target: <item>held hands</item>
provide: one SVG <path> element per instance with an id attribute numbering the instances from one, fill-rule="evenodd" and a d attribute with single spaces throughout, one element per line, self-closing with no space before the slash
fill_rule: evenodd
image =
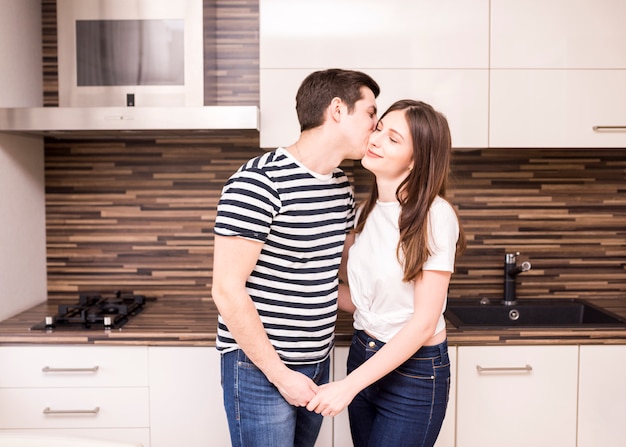
<path id="1" fill-rule="evenodd" d="M 281 377 L 274 383 L 280 393 L 287 402 L 294 406 L 303 407 L 307 405 L 319 390 L 318 385 L 305 375 L 302 373 L 287 369 L 281 374 Z"/>
<path id="2" fill-rule="evenodd" d="M 320 386 L 317 393 L 310 401 L 306 407 L 308 411 L 313 411 L 324 416 L 335 416 L 345 409 L 354 398 L 356 394 L 349 386 L 345 379 Z"/>
<path id="3" fill-rule="evenodd" d="M 345 409 L 354 398 L 358 391 L 353 391 L 350 387 L 346 379 L 319 386 L 304 374 L 289 369 L 285 369 L 274 383 L 280 393 L 287 402 L 291 405 L 301 407 L 306 407 L 308 411 L 312 411 L 323 416 L 335 416 Z"/>

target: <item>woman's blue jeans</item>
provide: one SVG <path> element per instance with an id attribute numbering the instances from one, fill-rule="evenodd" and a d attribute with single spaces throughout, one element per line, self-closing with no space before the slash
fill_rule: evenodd
<path id="1" fill-rule="evenodd" d="M 447 407 L 450 385 L 450 365 L 446 341 L 438 345 L 423 347 L 401 366 L 359 393 L 348 407 L 352 438 L 355 447 L 406 447 L 410 446 L 420 447 L 433 446 L 440 431 Z M 348 374 L 375 354 L 385 344 L 360 331 L 355 331 L 350 349 L 347 367 Z"/>
<path id="2" fill-rule="evenodd" d="M 268 381 L 266 377 L 246 356 L 241 349 L 222 354 L 221 361 L 221 374 L 225 408 L 233 447 L 313 447 L 319 433 L 323 417 L 302 407 L 295 407 L 286 402 L 275 386 Z M 330 358 L 317 364 L 292 366 L 289 367 L 306 375 L 318 384 L 328 383 L 329 378 Z"/>

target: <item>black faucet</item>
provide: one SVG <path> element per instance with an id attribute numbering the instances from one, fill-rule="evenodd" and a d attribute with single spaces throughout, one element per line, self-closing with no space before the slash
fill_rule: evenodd
<path id="1" fill-rule="evenodd" d="M 527 261 L 522 262 L 520 265 L 517 265 L 517 257 L 521 254 L 518 252 L 514 253 L 509 253 L 505 255 L 504 272 L 504 294 L 503 305 L 512 305 L 516 304 L 516 276 L 521 273 L 531 269 L 531 263 Z"/>

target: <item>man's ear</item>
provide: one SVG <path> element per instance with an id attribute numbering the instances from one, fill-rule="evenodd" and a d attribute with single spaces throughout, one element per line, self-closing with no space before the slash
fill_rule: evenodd
<path id="1" fill-rule="evenodd" d="M 329 110 L 330 116 L 334 121 L 339 122 L 341 118 L 342 108 L 343 110 L 344 102 L 338 97 L 336 97 L 332 99 L 328 109 Z"/>

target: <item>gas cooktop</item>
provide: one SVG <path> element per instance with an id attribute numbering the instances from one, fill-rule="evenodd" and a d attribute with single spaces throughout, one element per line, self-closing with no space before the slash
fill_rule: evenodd
<path id="1" fill-rule="evenodd" d="M 58 305 L 58 313 L 54 316 L 46 316 L 44 321 L 31 327 L 31 330 L 62 331 L 69 330 L 102 330 L 119 329 L 133 317 L 143 310 L 147 300 L 143 295 L 137 295 L 118 291 L 112 296 L 97 294 L 81 294 L 77 303 Z"/>

